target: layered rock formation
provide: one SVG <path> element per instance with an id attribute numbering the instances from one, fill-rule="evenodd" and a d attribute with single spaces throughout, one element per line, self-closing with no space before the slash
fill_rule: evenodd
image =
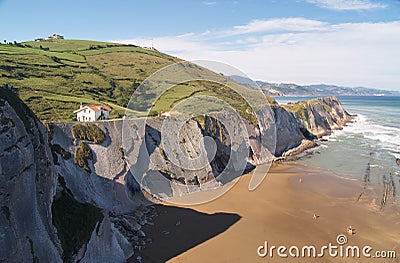
<path id="1" fill-rule="evenodd" d="M 25 261 L 28 257 L 34 261 L 54 262 L 67 261 L 98 262 L 107 259 L 120 263 L 146 244 L 148 238 L 140 226 L 152 223 L 149 210 L 143 206 L 151 203 L 143 195 L 138 183 L 146 190 L 157 188 L 158 192 L 151 191 L 154 197 L 170 197 L 219 186 L 232 178 L 225 176 L 224 171 L 228 170 L 239 175 L 257 165 L 269 160 L 261 150 L 266 147 L 276 156 L 296 154 L 308 147 L 316 146 L 313 142 L 315 138 L 341 127 L 350 116 L 345 112 L 336 98 L 315 100 L 284 108 L 274 104 L 272 110 L 264 113 L 265 120 L 275 118 L 275 127 L 268 133 L 247 122 L 241 125 L 234 117 L 225 115 L 201 116 L 185 121 L 183 126 L 169 126 L 167 131 L 171 138 L 176 138 L 178 143 L 161 137 L 164 119 L 158 118 L 146 120 L 140 119 L 100 122 L 95 124 L 105 133 L 106 141 L 98 143 L 73 137 L 71 130 L 74 123 L 54 123 L 49 126 L 50 139 L 44 127 L 18 98 L 8 91 L 1 90 L 0 105 L 0 169 L 2 173 L 0 188 L 1 211 L 0 216 L 0 260 L 15 262 Z M 63 204 L 60 200 L 68 202 L 79 211 L 92 211 L 88 221 L 92 222 L 86 236 L 79 235 L 79 247 L 68 247 L 68 256 L 65 236 L 60 236 L 68 227 L 57 221 L 58 232 L 53 225 Z M 74 159 L 80 141 L 85 142 L 91 152 L 92 160 L 87 160 L 88 170 L 75 164 Z M 234 137 L 244 129 L 248 138 Z"/>
<path id="2" fill-rule="evenodd" d="M 297 118 L 297 120 L 304 124 L 308 131 L 315 135 L 319 137 L 330 134 L 334 129 L 340 129 L 344 126 L 346 122 L 350 120 L 352 116 L 346 112 L 339 101 L 336 97 L 327 97 L 321 98 L 308 100 L 295 103 L 290 103 L 284 106 L 286 109 L 293 112 Z"/>
<path id="3" fill-rule="evenodd" d="M 0 182 L 0 201 L 1 205 L 0 218 L 0 261 L 13 262 L 61 262 L 61 247 L 55 229 L 52 223 L 51 208 L 57 185 L 57 174 L 54 168 L 52 154 L 47 142 L 47 134 L 44 126 L 18 97 L 8 90 L 0 89 L 0 169 L 1 173 Z"/>

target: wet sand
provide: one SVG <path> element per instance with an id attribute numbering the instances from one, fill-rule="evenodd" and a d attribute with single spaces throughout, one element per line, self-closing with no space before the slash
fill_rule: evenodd
<path id="1" fill-rule="evenodd" d="M 141 256 L 144 262 L 271 262 L 400 262 L 400 209 L 393 205 L 380 212 L 377 200 L 380 193 L 368 188 L 360 200 L 356 201 L 363 190 L 363 184 L 358 181 L 344 179 L 324 171 L 297 165 L 280 165 L 272 168 L 260 186 L 253 192 L 248 191 L 249 175 L 244 175 L 231 190 L 222 196 L 208 203 L 192 206 L 176 206 L 169 204 L 157 205 L 158 216 L 154 218 L 155 226 L 147 226 L 143 229 L 152 239 L 152 243 L 133 257 Z M 323 258 L 316 258 L 280 258 L 275 250 L 273 257 L 259 257 L 256 249 L 267 241 L 269 246 L 298 246 L 301 250 L 302 246 L 311 245 L 316 246 L 318 254 L 321 247 L 329 244 L 338 245 L 336 239 L 339 234 L 346 234 L 348 242 L 344 247 L 357 245 L 361 249 L 367 245 L 372 247 L 371 255 L 375 255 L 376 250 L 396 250 L 397 259 L 360 258 L 330 257 L 326 250 Z M 355 230 L 356 234 L 352 235 L 346 233 L 346 229 L 350 224 Z M 315 213 L 319 218 L 313 219 Z M 130 262 L 136 262 L 133 258 Z"/>

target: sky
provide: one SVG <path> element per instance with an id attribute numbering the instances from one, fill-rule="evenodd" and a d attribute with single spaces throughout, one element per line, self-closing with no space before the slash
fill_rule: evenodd
<path id="1" fill-rule="evenodd" d="M 236 0 L 198 0 L 140 1 L 130 0 L 98 1 L 56 0 L 0 0 L 0 39 L 10 41 L 26 41 L 56 33 L 64 35 L 68 39 L 86 39 L 134 44 L 142 46 L 153 46 L 160 51 L 188 60 L 213 60 L 228 64 L 237 68 L 252 79 L 280 83 L 313 84 L 333 84 L 351 87 L 361 86 L 381 89 L 400 90 L 400 0 Z"/>

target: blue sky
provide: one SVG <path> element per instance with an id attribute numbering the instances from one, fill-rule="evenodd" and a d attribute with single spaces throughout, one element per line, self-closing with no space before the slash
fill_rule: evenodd
<path id="1" fill-rule="evenodd" d="M 0 12 L 1 22 L 0 39 L 23 41 L 58 33 L 72 39 L 88 39 L 138 44 L 144 46 L 154 45 L 159 50 L 188 60 L 203 59 L 215 60 L 226 63 L 238 68 L 252 78 L 273 82 L 288 82 L 302 84 L 324 83 L 351 86 L 366 86 L 387 89 L 400 89 L 400 0 L 274 0 L 252 1 L 248 0 L 226 1 L 221 0 L 191 1 L 106 1 L 46 0 L 42 1 L 14 0 L 0 0 Z"/>

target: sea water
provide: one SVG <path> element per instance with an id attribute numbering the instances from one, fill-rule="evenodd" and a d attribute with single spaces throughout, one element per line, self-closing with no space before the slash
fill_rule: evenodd
<path id="1" fill-rule="evenodd" d="M 315 150 L 313 155 L 302 158 L 300 162 L 306 164 L 316 166 L 358 180 L 364 180 L 365 175 L 369 173 L 370 183 L 383 186 L 385 180 L 393 181 L 398 203 L 400 199 L 400 168 L 396 163 L 396 158 L 400 158 L 400 97 L 380 96 L 347 96 L 339 98 L 345 110 L 351 114 L 357 114 L 353 121 L 341 130 L 334 131 L 330 136 L 324 137 L 327 141 L 319 142 L 320 146 Z M 277 102 L 282 104 L 313 98 L 311 97 L 276 97 Z"/>

